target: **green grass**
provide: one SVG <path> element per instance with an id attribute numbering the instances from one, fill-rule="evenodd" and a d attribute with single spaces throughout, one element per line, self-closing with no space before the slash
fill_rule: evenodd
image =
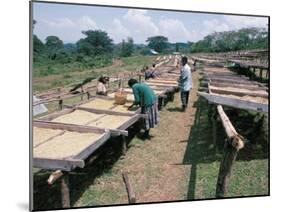
<path id="1" fill-rule="evenodd" d="M 122 58 L 120 64 L 114 65 L 108 65 L 104 67 L 98 68 L 90 68 L 82 67 L 80 63 L 62 64 L 57 64 L 52 62 L 49 64 L 43 64 L 35 67 L 33 74 L 33 90 L 39 92 L 57 87 L 69 86 L 80 83 L 85 79 L 90 77 L 94 77 L 98 78 L 100 75 L 105 74 L 111 76 L 126 71 L 133 72 L 138 71 L 143 68 L 144 65 L 148 65 L 152 64 L 156 57 L 150 56 L 144 56 L 140 55 L 138 56 L 134 56 Z"/>
<path id="2" fill-rule="evenodd" d="M 128 203 L 127 194 L 122 177 L 122 171 L 128 171 L 138 199 L 150 200 L 150 195 L 155 196 L 155 192 L 169 194 L 171 188 L 177 188 L 171 195 L 178 200 L 215 198 L 216 183 L 225 140 L 225 134 L 218 120 L 217 143 L 215 147 L 212 138 L 212 129 L 208 119 L 208 103 L 200 99 L 193 104 L 197 111 L 187 115 L 191 115 L 191 119 L 188 123 L 181 120 L 183 114 L 178 111 L 180 97 L 176 94 L 174 102 L 170 102 L 160 114 L 160 124 L 151 132 L 155 137 L 150 141 L 144 141 L 134 135 L 137 130 L 130 131 L 128 146 L 128 151 L 125 157 L 121 156 L 120 138 L 112 138 L 89 159 L 93 163 L 88 163 L 84 169 L 77 169 L 70 175 L 71 205 L 75 207 Z M 254 123 L 260 123 L 260 118 L 254 113 L 241 112 L 237 114 L 228 108 L 226 111 L 237 130 L 241 134 L 247 136 L 250 142 L 245 148 L 240 151 L 233 167 L 229 188 L 228 197 L 263 195 L 268 195 L 268 151 L 263 142 L 261 132 Z M 46 181 L 50 172 L 39 171 L 34 175 L 35 209 L 61 208 L 59 182 L 51 186 L 47 185 Z M 180 132 L 187 141 L 178 141 L 181 139 Z M 176 166 L 170 165 L 175 161 L 180 164 Z M 191 97 L 197 96 L 195 89 Z M 190 127 L 178 129 L 186 124 Z M 193 88 L 199 87 L 195 82 Z M 182 129 L 188 129 L 188 134 Z M 166 169 L 167 163 L 170 167 Z M 195 118 L 195 123 L 191 120 Z M 74 100 L 79 101 L 79 98 Z"/>
<path id="3" fill-rule="evenodd" d="M 208 104 L 203 100 L 199 100 L 197 103 L 197 112 L 196 117 L 199 119 L 197 125 L 192 126 L 191 132 L 189 138 L 189 142 L 185 156 L 184 163 L 192 166 L 189 175 L 186 199 L 196 199 L 215 198 L 217 180 L 220 164 L 222 158 L 225 135 L 222 126 L 218 123 L 216 148 L 213 144 L 212 135 L 212 129 L 208 119 Z M 227 197 L 266 195 L 268 194 L 268 151 L 265 145 L 266 141 L 262 139 L 262 131 L 256 128 L 254 120 L 257 115 L 255 114 L 243 112 L 238 115 L 229 110 L 225 110 L 236 129 L 250 141 L 239 153 L 233 167 Z M 251 121 L 252 125 L 249 128 L 248 125 Z"/>

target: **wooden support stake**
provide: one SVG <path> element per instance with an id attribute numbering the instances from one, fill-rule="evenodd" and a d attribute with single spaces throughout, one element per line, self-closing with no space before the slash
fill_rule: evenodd
<path id="1" fill-rule="evenodd" d="M 125 155 L 127 151 L 127 145 L 126 138 L 123 134 L 122 137 L 122 154 Z"/>
<path id="2" fill-rule="evenodd" d="M 82 102 L 83 100 L 84 95 L 82 94 L 84 94 L 84 90 L 82 84 L 81 87 L 81 96 L 80 97 Z"/>
<path id="3" fill-rule="evenodd" d="M 231 170 L 238 153 L 238 150 L 231 145 L 232 142 L 230 140 L 230 144 L 228 141 L 226 144 L 224 149 L 224 153 L 223 158 L 220 165 L 219 173 L 217 181 L 216 193 L 216 197 L 218 198 L 222 198 L 227 196 L 229 182 L 231 174 Z"/>
<path id="4" fill-rule="evenodd" d="M 213 112 L 211 118 L 212 126 L 213 140 L 213 144 L 216 149 L 217 132 L 217 114 L 216 110 L 213 110 Z"/>
<path id="5" fill-rule="evenodd" d="M 128 177 L 128 173 L 127 172 L 123 172 L 125 173 L 122 173 L 124 182 L 127 190 L 129 203 L 131 204 L 132 203 L 136 203 L 136 197 L 133 189 L 130 182 Z"/>
<path id="6" fill-rule="evenodd" d="M 62 207 L 65 208 L 70 208 L 70 198 L 69 181 L 69 176 L 67 173 L 61 180 L 61 193 Z"/>
<path id="7" fill-rule="evenodd" d="M 87 94 L 87 98 L 89 101 L 90 97 L 90 92 L 88 90 L 86 94 Z"/>
<path id="8" fill-rule="evenodd" d="M 56 180 L 62 176 L 63 176 L 63 172 L 60 170 L 56 170 L 56 171 L 52 173 L 49 177 L 47 181 L 49 185 L 52 185 Z"/>
<path id="9" fill-rule="evenodd" d="M 59 109 L 62 110 L 63 108 L 63 99 L 60 99 L 59 102 Z"/>
<path id="10" fill-rule="evenodd" d="M 218 105 L 217 108 L 217 110 L 219 114 L 221 120 L 227 136 L 230 141 L 232 142 L 232 146 L 238 150 L 239 150 L 244 147 L 244 140 L 242 136 L 238 134 L 227 116 L 223 110 L 222 106 L 220 105 Z"/>

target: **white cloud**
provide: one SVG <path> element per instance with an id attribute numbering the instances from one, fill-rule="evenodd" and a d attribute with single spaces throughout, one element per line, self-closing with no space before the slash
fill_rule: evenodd
<path id="1" fill-rule="evenodd" d="M 109 29 L 108 30 L 108 31 L 110 35 L 114 40 L 116 42 L 121 42 L 123 38 L 124 39 L 130 36 L 131 33 L 130 32 L 123 24 L 119 19 L 115 18 L 112 23 L 112 27 Z"/>
<path id="2" fill-rule="evenodd" d="M 191 34 L 186 28 L 184 24 L 180 20 L 176 19 L 168 19 L 164 18 L 159 21 L 159 30 L 161 34 L 169 38 L 169 41 L 174 42 L 179 41 L 183 41 L 183 42 L 188 40 L 191 39 Z"/>
<path id="3" fill-rule="evenodd" d="M 51 20 L 43 20 L 42 22 L 46 24 L 51 27 L 57 28 L 66 27 L 66 28 L 71 27 L 75 27 L 75 24 L 71 19 L 67 18 L 59 18 L 61 19 Z"/>
<path id="4" fill-rule="evenodd" d="M 129 9 L 127 13 L 123 16 L 123 18 L 126 22 L 130 24 L 131 27 L 135 33 L 141 33 L 143 37 L 155 35 L 159 34 L 159 30 L 158 28 L 152 20 L 150 16 L 147 15 L 147 10 L 143 10 Z"/>
<path id="5" fill-rule="evenodd" d="M 87 29 L 92 29 L 97 28 L 97 24 L 96 23 L 91 17 L 87 16 L 82 16 L 82 17 L 76 20 L 73 20 L 69 18 L 60 18 L 53 20 L 45 20 L 41 21 L 44 22 L 47 26 L 55 28 L 70 28 Z"/>
<path id="6" fill-rule="evenodd" d="M 210 33 L 215 32 L 219 32 L 226 31 L 230 30 L 229 26 L 227 24 L 216 19 L 211 19 L 213 20 L 205 20 L 203 23 L 203 27 L 206 32 Z"/>
<path id="7" fill-rule="evenodd" d="M 267 27 L 268 21 L 268 19 L 267 18 L 259 17 L 236 16 L 230 15 L 232 16 L 224 16 L 224 19 L 231 29 L 237 29 L 249 27 Z"/>
<path id="8" fill-rule="evenodd" d="M 78 19 L 76 23 L 77 23 L 76 25 L 81 28 L 84 29 L 93 29 L 97 28 L 97 24 L 96 23 L 93 19 L 88 16 L 83 16 L 82 18 Z"/>

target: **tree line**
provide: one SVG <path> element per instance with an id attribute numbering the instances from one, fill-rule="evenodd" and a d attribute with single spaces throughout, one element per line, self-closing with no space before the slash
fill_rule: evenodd
<path id="1" fill-rule="evenodd" d="M 208 35 L 198 42 L 184 42 L 170 43 L 167 37 L 161 35 L 149 37 L 145 40 L 147 44 L 135 44 L 133 38 L 129 37 L 118 44 L 114 44 L 107 32 L 100 30 L 93 30 L 81 31 L 86 36 L 75 43 L 64 44 L 62 40 L 59 37 L 51 35 L 45 38 L 45 44 L 35 35 L 33 35 L 33 50 L 34 66 L 39 75 L 46 75 L 60 73 L 61 67 L 65 67 L 68 66 L 67 70 L 74 69 L 82 70 L 83 69 L 104 67 L 111 64 L 113 58 L 128 57 L 134 55 L 146 55 L 151 54 L 151 49 L 154 49 L 157 53 L 170 54 L 173 52 L 189 53 L 198 52 L 220 52 L 250 49 L 268 48 L 268 32 L 262 28 L 245 28 L 237 31 L 217 32 Z M 33 23 L 35 27 L 36 22 L 34 19 Z"/>
<path id="2" fill-rule="evenodd" d="M 268 33 L 267 29 L 263 28 L 257 28 L 253 27 L 251 28 L 245 28 L 235 31 L 215 32 L 205 37 L 201 40 L 197 42 L 192 44 L 190 51 L 191 53 L 200 52 L 222 52 L 242 50 L 259 49 L 268 49 Z"/>

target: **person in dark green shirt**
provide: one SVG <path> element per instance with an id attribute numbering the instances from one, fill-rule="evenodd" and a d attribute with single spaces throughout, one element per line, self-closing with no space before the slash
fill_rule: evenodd
<path id="1" fill-rule="evenodd" d="M 159 120 L 158 105 L 157 97 L 154 92 L 150 87 L 150 86 L 144 83 L 140 83 L 135 79 L 130 79 L 128 82 L 129 87 L 132 88 L 134 96 L 134 102 L 129 108 L 133 107 L 135 105 L 140 105 L 141 107 L 141 112 L 148 115 L 148 117 L 145 121 L 145 131 L 144 136 L 148 138 L 149 136 L 149 132 L 150 128 L 154 128 L 154 126 L 158 124 Z"/>

